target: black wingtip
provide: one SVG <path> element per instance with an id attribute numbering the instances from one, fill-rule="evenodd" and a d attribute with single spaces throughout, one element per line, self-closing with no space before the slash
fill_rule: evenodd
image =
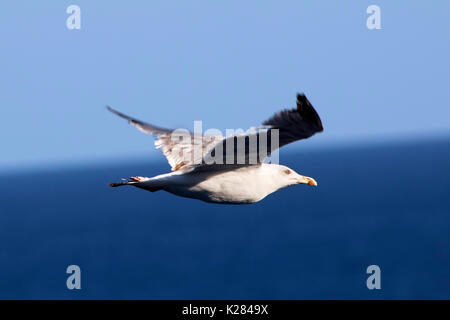
<path id="1" fill-rule="evenodd" d="M 306 99 L 306 97 L 304 93 L 302 91 L 301 93 L 297 93 L 297 100 L 304 99 Z"/>
<path id="2" fill-rule="evenodd" d="M 122 114 L 108 105 L 106 105 L 106 109 L 111 112 L 117 115 L 118 115 Z"/>
<path id="3" fill-rule="evenodd" d="M 134 119 L 114 109 L 108 105 L 106 105 L 106 109 L 116 115 L 129 121 L 138 121 Z"/>
<path id="4" fill-rule="evenodd" d="M 320 118 L 317 112 L 312 105 L 304 93 L 297 93 L 297 109 L 300 114 L 303 118 L 307 119 L 312 123 L 314 123 L 317 127 L 318 132 L 324 131 L 323 130 L 323 126 Z"/>
<path id="5" fill-rule="evenodd" d="M 297 106 L 299 110 L 302 109 L 306 108 L 310 108 L 314 109 L 304 93 L 297 93 Z"/>

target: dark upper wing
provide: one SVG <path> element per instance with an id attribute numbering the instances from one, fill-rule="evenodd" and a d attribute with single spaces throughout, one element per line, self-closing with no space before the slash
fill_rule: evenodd
<path id="1" fill-rule="evenodd" d="M 213 161 L 216 164 L 249 165 L 262 163 L 267 156 L 277 149 L 285 145 L 295 141 L 308 138 L 318 132 L 323 131 L 323 127 L 320 119 L 317 113 L 309 101 L 304 94 L 297 94 L 297 109 L 284 110 L 275 114 L 270 118 L 263 122 L 264 127 L 254 128 L 245 134 L 235 135 L 218 142 L 203 156 L 203 164 L 211 164 Z M 208 170 L 203 165 L 203 170 Z"/>
<path id="2" fill-rule="evenodd" d="M 324 131 L 321 120 L 318 114 L 304 94 L 299 93 L 297 96 L 297 109 L 284 110 L 275 114 L 270 118 L 262 123 L 264 124 L 262 125 L 269 126 L 273 129 L 279 129 L 279 147 L 281 147 L 295 141 L 308 138 L 316 133 Z"/>

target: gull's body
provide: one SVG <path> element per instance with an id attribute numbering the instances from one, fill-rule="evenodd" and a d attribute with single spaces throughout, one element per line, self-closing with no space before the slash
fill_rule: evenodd
<path id="1" fill-rule="evenodd" d="M 163 190 L 179 196 L 198 199 L 208 202 L 226 203 L 235 204 L 244 204 L 257 202 L 281 188 L 287 186 L 285 180 L 280 178 L 278 174 L 283 177 L 285 171 L 289 170 L 287 167 L 275 164 L 266 164 L 264 163 L 259 165 L 245 166 L 235 169 L 216 172 L 203 171 L 201 172 L 190 172 L 177 171 L 149 178 L 139 177 L 132 177 L 132 182 L 125 183 L 150 191 Z M 310 178 L 303 177 L 292 172 L 290 184 L 296 184 L 304 178 L 308 178 L 305 183 L 315 181 Z"/>
<path id="2" fill-rule="evenodd" d="M 208 202 L 235 204 L 245 204 L 257 202 L 281 188 L 295 184 L 317 185 L 316 181 L 312 178 L 301 175 L 285 166 L 265 163 L 259 158 L 258 164 L 208 164 L 195 162 L 193 148 L 194 144 L 180 144 L 173 141 L 171 136 L 172 130 L 159 128 L 129 117 L 110 108 L 108 109 L 114 113 L 126 119 L 140 130 L 146 133 L 155 134 L 158 138 L 155 143 L 157 147 L 161 147 L 172 167 L 172 172 L 149 178 L 145 177 L 132 177 L 127 181 L 109 184 L 114 187 L 125 185 L 130 185 L 153 192 L 163 190 L 179 196 L 197 199 Z M 314 134 L 323 130 L 319 116 L 304 95 L 297 95 L 297 109 L 283 111 L 276 114 L 264 123 L 266 128 L 279 130 L 279 147 L 291 142 L 309 137 Z M 192 140 L 201 139 L 203 143 L 202 160 L 215 149 L 219 150 L 218 145 L 224 145 L 229 138 L 218 136 L 199 136 L 191 134 Z M 178 156 L 180 150 L 191 152 L 193 156 L 191 162 L 182 161 Z"/>

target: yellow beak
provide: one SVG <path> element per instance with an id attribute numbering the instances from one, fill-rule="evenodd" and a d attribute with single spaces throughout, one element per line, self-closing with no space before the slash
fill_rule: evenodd
<path id="1" fill-rule="evenodd" d="M 311 186 L 317 186 L 317 182 L 312 178 L 308 177 L 305 177 L 307 181 L 307 184 Z"/>

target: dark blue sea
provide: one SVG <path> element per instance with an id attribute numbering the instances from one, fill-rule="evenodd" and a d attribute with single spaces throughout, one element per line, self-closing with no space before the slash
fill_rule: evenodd
<path id="1" fill-rule="evenodd" d="M 143 159 L 128 163 L 111 163 L 63 169 L 2 173 L 0 179 L 0 299 L 7 299 L 344 299 L 450 299 L 450 138 L 418 142 L 374 144 L 366 146 L 324 148 L 319 150 L 279 154 L 282 163 L 318 181 L 318 188 L 300 185 L 283 189 L 254 205 L 216 205 L 179 197 L 163 192 L 150 193 L 136 188 L 109 188 L 106 183 L 134 175 L 152 176 L 169 171 L 169 166 L 162 160 L 156 163 Z M 67 290 L 66 285 L 66 267 L 73 264 L 81 267 L 81 290 Z M 366 267 L 374 264 L 381 268 L 381 290 L 368 290 L 366 286 Z"/>

